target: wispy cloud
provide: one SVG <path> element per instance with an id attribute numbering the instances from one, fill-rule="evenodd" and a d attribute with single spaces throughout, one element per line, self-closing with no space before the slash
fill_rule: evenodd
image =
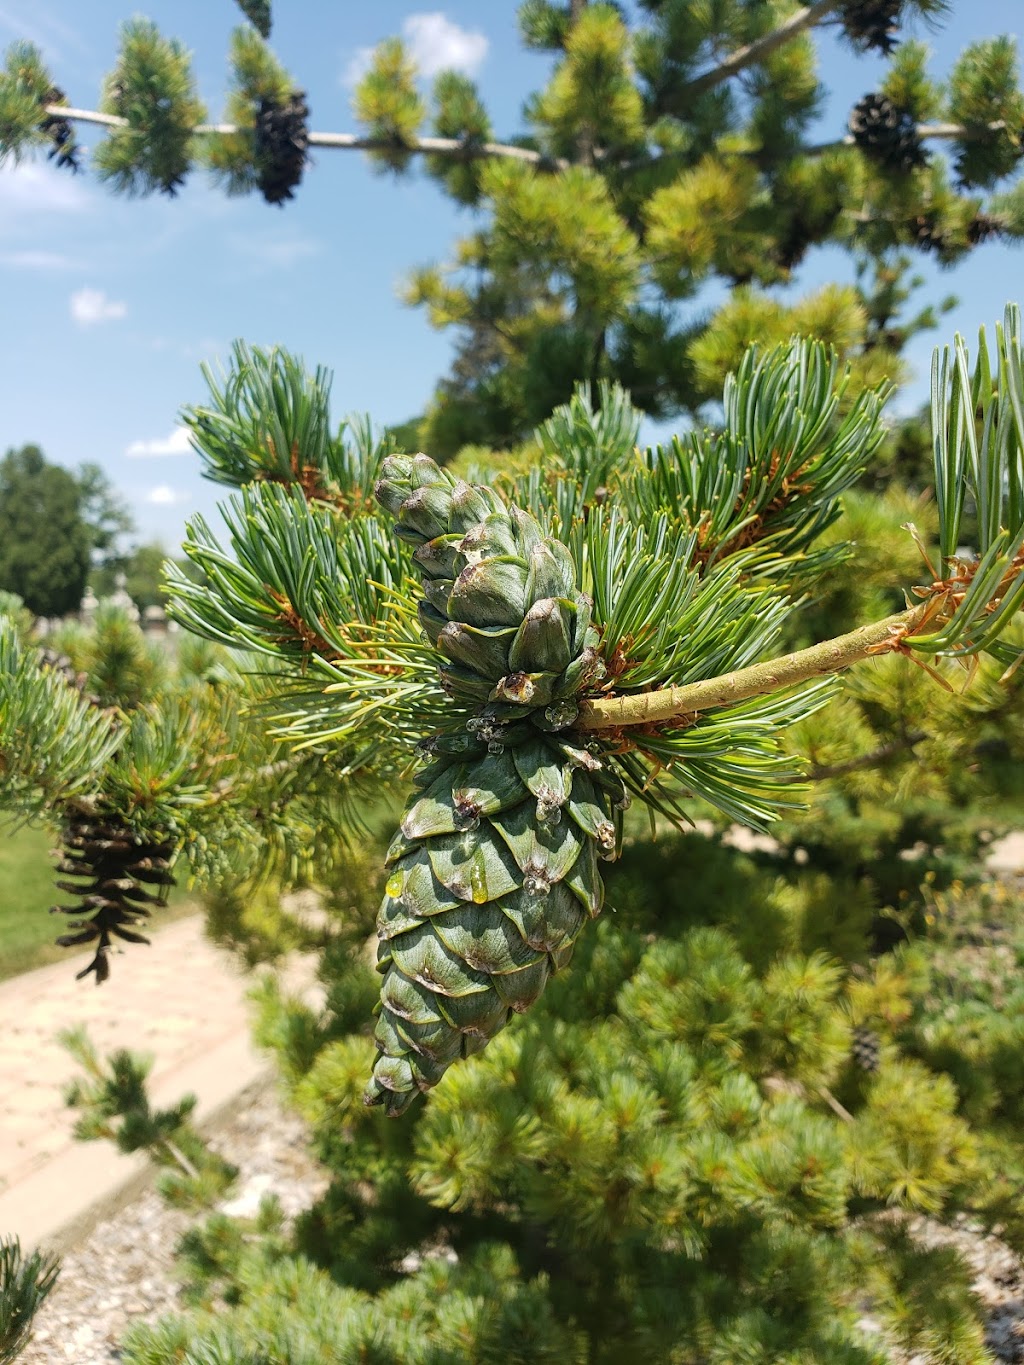
<path id="1" fill-rule="evenodd" d="M 255 266 L 271 269 L 287 269 L 298 262 L 319 254 L 323 249 L 323 244 L 313 238 L 283 235 L 256 237 L 240 234 L 232 234 L 230 239 L 233 252 L 248 259 Z"/>
<path id="2" fill-rule="evenodd" d="M 101 290 L 86 287 L 74 292 L 70 299 L 70 310 L 72 318 L 82 326 L 91 326 L 105 322 L 123 319 L 127 313 L 127 307 L 124 302 L 111 299 Z"/>
<path id="3" fill-rule="evenodd" d="M 68 171 L 60 172 L 56 167 L 43 163 L 25 162 L 0 171 L 0 209 L 11 210 L 11 216 L 28 212 L 73 214 L 85 212 L 92 207 L 93 198 L 80 182 L 71 180 Z"/>
<path id="4" fill-rule="evenodd" d="M 72 258 L 60 253 L 41 250 L 25 249 L 0 253 L 0 264 L 21 270 L 50 271 L 60 271 L 75 268 L 77 262 Z"/>
<path id="5" fill-rule="evenodd" d="M 190 500 L 190 494 L 183 490 L 176 490 L 166 483 L 153 487 L 145 496 L 145 502 L 151 505 L 162 507 L 171 507 L 180 505 Z"/>
<path id="6" fill-rule="evenodd" d="M 0 28 L 5 29 L 15 38 L 29 41 L 53 55 L 58 55 L 65 46 L 82 53 L 91 52 L 90 46 L 77 31 L 56 18 L 40 13 L 37 5 L 33 5 L 31 21 L 9 7 L 0 7 Z"/>
<path id="7" fill-rule="evenodd" d="M 190 435 L 188 429 L 183 426 L 176 426 L 168 437 L 132 442 L 126 449 L 125 454 L 132 458 L 149 458 L 191 454 Z"/>
<path id="8" fill-rule="evenodd" d="M 410 54 L 422 76 L 431 77 L 443 70 L 454 69 L 474 76 L 486 58 L 490 42 L 483 33 L 465 29 L 447 18 L 443 12 L 425 12 L 408 16 L 403 24 L 402 33 Z M 371 66 L 374 48 L 363 47 L 358 49 L 349 61 L 342 76 L 342 84 L 351 87 L 357 85 Z"/>

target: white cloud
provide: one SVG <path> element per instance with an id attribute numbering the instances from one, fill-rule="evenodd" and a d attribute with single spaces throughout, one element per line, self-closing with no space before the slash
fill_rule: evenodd
<path id="1" fill-rule="evenodd" d="M 191 453 L 191 448 L 188 429 L 183 426 L 176 426 L 167 438 L 144 441 L 135 441 L 128 446 L 125 452 L 128 457 L 139 458 L 159 457 L 183 455 Z"/>
<path id="2" fill-rule="evenodd" d="M 356 87 L 367 73 L 372 63 L 374 49 L 370 47 L 360 47 L 348 62 L 342 77 L 342 84 L 348 87 Z"/>
<path id="3" fill-rule="evenodd" d="M 19 214 L 30 212 L 78 214 L 92 207 L 93 199 L 79 181 L 73 180 L 68 173 L 46 163 L 25 162 L 0 170 L 0 207 Z"/>
<path id="4" fill-rule="evenodd" d="M 486 57 L 489 44 L 484 34 L 463 29 L 440 12 L 413 14 L 404 21 L 403 32 L 409 45 L 410 53 L 423 76 L 430 77 L 443 70 L 454 69 L 472 75 L 479 69 Z"/>
<path id="5" fill-rule="evenodd" d="M 26 270 L 55 271 L 71 269 L 75 266 L 75 262 L 71 257 L 55 252 L 28 249 L 11 251 L 0 254 L 0 264 L 16 269 Z"/>
<path id="6" fill-rule="evenodd" d="M 154 506 L 171 507 L 189 501 L 190 495 L 187 491 L 177 490 L 166 484 L 161 484 L 151 489 L 145 496 L 145 501 Z"/>
<path id="7" fill-rule="evenodd" d="M 470 76 L 477 72 L 487 56 L 489 41 L 483 33 L 464 29 L 440 12 L 426 12 L 412 15 L 405 20 L 402 30 L 409 52 L 421 75 L 429 78 L 446 69 L 456 69 Z M 370 68 L 374 51 L 373 47 L 361 47 L 351 58 L 342 77 L 343 85 L 356 86 Z"/>
<path id="8" fill-rule="evenodd" d="M 108 298 L 104 291 L 86 287 L 73 293 L 70 299 L 70 310 L 72 318 L 82 326 L 90 326 L 105 322 L 123 319 L 128 311 L 125 303 Z"/>

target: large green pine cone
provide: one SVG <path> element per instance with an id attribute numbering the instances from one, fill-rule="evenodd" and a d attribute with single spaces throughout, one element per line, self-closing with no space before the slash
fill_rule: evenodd
<path id="1" fill-rule="evenodd" d="M 600 911 L 604 892 L 596 859 L 614 853 L 624 788 L 568 729 L 578 713 L 573 699 L 600 671 L 589 601 L 578 589 L 574 562 L 568 550 L 519 508 L 505 506 L 492 490 L 455 481 L 425 456 L 388 458 L 376 488 L 377 499 L 396 518 L 396 534 L 413 545 L 425 595 L 418 610 L 423 629 L 441 656 L 440 677 L 449 694 L 478 704 L 464 734 L 437 736 L 425 746 L 437 756 L 418 777 L 419 793 L 407 810 L 388 859 L 391 872 L 378 921 L 379 969 L 384 975 L 375 1039 L 380 1053 L 365 1098 L 395 1116 L 403 1112 L 416 1094 L 435 1086 L 451 1063 L 483 1047 L 511 1018 L 537 1000 L 551 974 L 567 964 L 582 924 Z"/>
<path id="2" fill-rule="evenodd" d="M 389 855 L 390 874 L 378 920 L 378 968 L 384 975 L 375 1038 L 379 1053 L 365 1098 L 368 1104 L 383 1104 L 389 1117 L 402 1114 L 416 1094 L 435 1086 L 450 1064 L 481 1049 L 515 1014 L 527 1010 L 541 994 L 550 976 L 568 963 L 575 940 L 587 919 L 600 913 L 604 894 L 597 859 L 615 848 L 614 802 L 622 800 L 622 788 L 602 772 L 599 759 L 523 724 L 511 744 L 486 747 L 467 739 L 461 755 L 457 736 L 439 742 L 447 751 L 420 775 L 420 792 L 409 805 Z"/>

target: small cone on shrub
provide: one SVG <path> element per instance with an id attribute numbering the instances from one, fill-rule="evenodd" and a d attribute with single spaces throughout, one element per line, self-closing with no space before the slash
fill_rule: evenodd
<path id="1" fill-rule="evenodd" d="M 857 146 L 873 159 L 890 170 L 904 173 L 927 165 L 928 155 L 918 135 L 915 121 L 907 111 L 898 107 L 886 96 L 875 91 L 864 96 L 854 107 L 849 120 L 849 128 Z"/>
<path id="2" fill-rule="evenodd" d="M 149 918 L 151 905 L 164 905 L 169 887 L 175 883 L 169 868 L 176 846 L 172 841 L 147 840 L 134 834 L 118 815 L 83 813 L 71 814 L 65 825 L 57 870 L 70 880 L 58 879 L 55 885 L 79 898 L 75 903 L 53 906 L 51 912 L 75 917 L 68 926 L 71 932 L 58 937 L 57 945 L 71 948 L 95 942 L 95 956 L 78 974 L 78 980 L 93 972 L 98 985 L 108 978 L 110 969 L 108 959 L 113 937 L 132 943 L 149 943 L 135 928 Z"/>
<path id="3" fill-rule="evenodd" d="M 941 256 L 947 247 L 947 235 L 934 214 L 919 215 L 910 222 L 911 230 L 914 237 L 915 244 L 919 249 L 932 251 Z"/>
<path id="4" fill-rule="evenodd" d="M 881 1043 L 878 1034 L 868 1027 L 863 1025 L 857 1027 L 853 1032 L 851 1046 L 851 1056 L 855 1064 L 863 1071 L 870 1074 L 877 1072 L 880 1063 Z"/>
<path id="5" fill-rule="evenodd" d="M 968 225 L 967 230 L 967 237 L 971 245 L 977 245 L 993 238 L 997 238 L 1006 234 L 1006 224 L 1001 218 L 978 212 Z"/>

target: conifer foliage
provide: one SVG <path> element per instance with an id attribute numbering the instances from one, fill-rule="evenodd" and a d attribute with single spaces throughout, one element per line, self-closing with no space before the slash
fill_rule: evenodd
<path id="1" fill-rule="evenodd" d="M 535 1000 L 603 899 L 596 857 L 616 853 L 628 794 L 677 819 L 696 795 L 732 818 L 763 826 L 799 803 L 780 734 L 826 702 L 834 673 L 879 654 L 903 653 L 927 663 L 988 653 L 1005 667 L 1018 657 L 1004 636 L 1024 595 L 1020 561 L 1024 511 L 1015 397 L 1020 381 L 1019 315 L 1010 309 L 994 353 L 983 347 L 972 379 L 962 344 L 936 371 L 936 467 L 943 572 L 936 564 L 916 606 L 778 661 L 773 658 L 799 619 L 804 592 L 843 557 L 843 543 L 818 543 L 881 437 L 881 391 L 845 401 L 848 378 L 822 346 L 798 342 L 746 360 L 725 387 L 723 427 L 639 459 L 634 452 L 637 416 L 621 394 L 605 393 L 600 411 L 581 397 L 541 430 L 546 465 L 519 476 L 505 490 L 455 479 L 425 456 L 397 457 L 358 426 L 331 437 L 326 375 L 308 376 L 290 357 L 238 347 L 234 374 L 211 382 L 211 405 L 187 414 L 197 445 L 214 477 L 241 488 L 226 506 L 229 547 L 197 519 L 185 550 L 208 578 L 203 586 L 174 573 L 172 608 L 183 624 L 222 643 L 247 644 L 277 661 L 261 684 L 274 742 L 314 751 L 348 772 L 408 773 L 417 742 L 428 760 L 388 858 L 391 873 L 380 917 L 382 988 L 378 1062 L 370 1095 L 395 1113 Z M 195 771 L 200 731 L 174 762 L 182 731 L 165 722 L 157 745 L 144 709 L 124 732 L 148 755 L 148 771 L 169 769 L 161 820 L 139 808 L 136 827 L 161 877 L 174 832 L 187 839 L 190 805 L 217 808 L 216 789 Z M 148 895 L 132 884 L 139 863 L 107 824 L 82 832 L 84 855 L 117 854 L 86 891 L 100 934 Z M 977 561 L 956 555 L 968 498 L 978 507 Z M 966 401 L 988 414 L 976 452 L 956 417 Z M 393 528 L 365 500 L 372 484 Z M 140 760 L 117 752 L 125 778 Z M 106 794 L 95 810 L 105 823 L 112 804 Z"/>
<path id="2" fill-rule="evenodd" d="M 33 1318 L 55 1285 L 58 1273 L 58 1264 L 52 1256 L 37 1251 L 25 1256 L 17 1239 L 0 1238 L 0 1365 L 12 1365 L 28 1342 Z"/>
<path id="3" fill-rule="evenodd" d="M 455 472 L 397 452 L 364 421 L 332 422 L 329 377 L 282 352 L 241 346 L 186 419 L 207 473 L 227 488 L 222 531 L 195 517 L 185 547 L 203 582 L 171 568 L 171 611 L 190 631 L 246 654 L 134 705 L 100 709 L 7 622 L 0 631 L 0 801 L 21 814 L 75 821 L 90 895 L 128 916 L 171 862 L 239 884 L 266 874 L 316 877 L 343 907 L 324 955 L 325 1007 L 314 1010 L 262 988 L 262 1025 L 336 1180 L 290 1241 L 276 1218 L 242 1230 L 216 1215 L 193 1234 L 189 1252 L 198 1312 L 132 1333 L 123 1354 L 134 1365 L 180 1357 L 307 1361 L 367 1357 L 418 1365 L 494 1360 L 817 1360 L 883 1365 L 897 1348 L 982 1365 L 985 1349 L 962 1274 L 915 1244 L 906 1220 L 965 1208 L 1019 1223 L 1011 1192 L 984 1193 L 1001 1146 L 978 1150 L 949 1075 L 927 1020 L 915 1037 L 901 971 L 877 951 L 877 923 L 913 915 L 913 904 L 877 895 L 864 874 L 763 870 L 697 837 L 650 845 L 623 818 L 628 795 L 665 828 L 697 813 L 763 828 L 795 814 L 807 797 L 799 754 L 810 720 L 832 699 L 842 743 L 861 738 L 856 679 L 905 692 L 916 727 L 896 754 L 948 738 L 955 768 L 989 718 L 1019 707 L 1024 560 L 1024 353 L 1019 311 L 1009 308 L 994 337 L 935 356 L 932 413 L 934 522 L 889 539 L 849 631 L 823 639 L 814 602 L 828 598 L 853 552 L 843 528 L 859 512 L 855 485 L 881 446 L 886 385 L 863 389 L 827 346 L 802 339 L 745 354 L 724 388 L 719 429 L 688 431 L 665 449 L 637 450 L 639 414 L 620 389 L 583 389 L 540 428 L 517 470 Z M 368 800 L 413 785 L 381 872 L 378 983 L 366 963 L 369 888 L 346 872 L 340 842 Z M 95 1089 L 96 1103 L 134 1113 L 155 1142 L 165 1118 L 142 1105 L 135 1061 Z M 939 679 L 970 682 L 957 738 Z M 833 765 L 871 773 L 888 758 L 839 746 Z M 622 853 L 623 872 L 609 871 L 609 916 L 597 858 Z M 881 1339 L 863 1327 L 865 1300 L 884 1323 Z M 814 826 L 793 837 L 818 855 Z M 837 702 L 841 673 L 855 685 Z"/>

